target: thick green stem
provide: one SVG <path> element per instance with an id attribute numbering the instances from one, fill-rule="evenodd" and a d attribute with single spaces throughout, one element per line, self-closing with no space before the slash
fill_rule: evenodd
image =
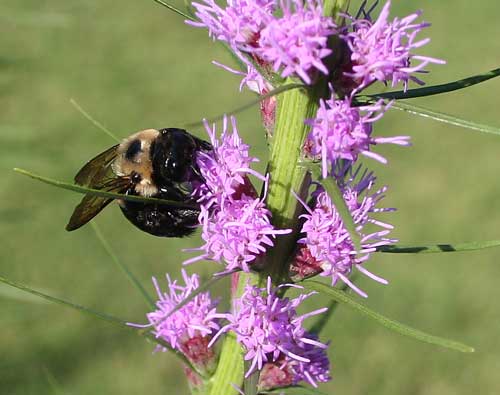
<path id="1" fill-rule="evenodd" d="M 241 345 L 238 343 L 234 334 L 229 334 L 224 338 L 220 357 L 216 372 L 205 385 L 205 393 L 211 395 L 237 395 L 238 393 L 235 387 L 243 388 L 244 380 L 244 362 L 243 358 L 244 354 Z M 232 288 L 231 292 L 232 304 L 232 308 L 234 308 L 234 299 L 241 297 L 247 283 L 258 284 L 259 278 L 256 274 L 239 272 L 232 275 Z"/>
<path id="2" fill-rule="evenodd" d="M 231 334 L 225 337 L 221 352 L 219 363 L 216 372 L 209 382 L 207 386 L 208 391 L 205 393 L 212 395 L 219 395 L 223 394 L 228 395 L 236 395 L 238 392 L 233 385 L 240 386 L 242 385 L 243 377 L 243 355 L 241 346 L 237 341 L 235 335 Z"/>
<path id="3" fill-rule="evenodd" d="M 286 268 L 287 259 L 293 250 L 298 230 L 298 216 L 300 205 L 292 192 L 299 193 L 303 187 L 307 171 L 299 165 L 302 149 L 309 128 L 303 121 L 314 116 L 318 105 L 318 97 L 312 90 L 296 89 L 282 94 L 278 99 L 274 132 L 271 147 L 271 152 L 268 170 L 271 174 L 267 198 L 267 207 L 271 210 L 273 223 L 278 228 L 285 228 L 292 229 L 292 233 L 277 239 L 275 247 L 269 252 L 268 269 L 275 282 L 278 282 L 287 275 Z"/>
<path id="4" fill-rule="evenodd" d="M 309 89 L 296 89 L 285 92 L 278 97 L 274 132 L 271 143 L 271 151 L 268 169 L 270 176 L 270 180 L 266 204 L 273 214 L 273 224 L 278 228 L 285 228 L 292 229 L 292 233 L 277 239 L 275 247 L 270 251 L 267 261 L 267 274 L 272 275 L 275 284 L 287 279 L 289 258 L 295 247 L 298 231 L 300 205 L 293 193 L 301 194 L 308 185 L 307 172 L 299 163 L 304 142 L 309 129 L 304 123 L 304 119 L 313 118 L 318 107 L 319 98 L 328 92 L 327 76 L 323 76 L 319 72 L 317 82 Z M 349 0 L 324 0 L 324 15 L 332 17 L 340 22 L 337 16 L 340 10 L 345 11 L 349 4 Z M 293 82 L 286 80 L 285 85 Z"/>

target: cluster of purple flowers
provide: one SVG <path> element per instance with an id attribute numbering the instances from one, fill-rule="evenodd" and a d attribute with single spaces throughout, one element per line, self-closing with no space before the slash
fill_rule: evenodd
<path id="1" fill-rule="evenodd" d="M 303 294 L 294 299 L 281 298 L 277 295 L 277 291 L 284 286 L 292 286 L 285 284 L 273 289 L 270 276 L 264 289 L 248 284 L 243 293 L 236 303 L 235 312 L 224 315 L 229 324 L 222 327 L 212 340 L 212 344 L 221 334 L 231 331 L 235 333 L 238 341 L 244 348 L 246 352 L 244 359 L 251 362 L 245 376 L 249 376 L 256 370 L 262 371 L 267 365 L 268 375 L 263 375 L 262 379 L 267 381 L 266 386 L 271 388 L 276 386 L 274 382 L 278 381 L 282 384 L 282 378 L 277 377 L 271 366 L 278 366 L 280 370 L 288 373 L 288 385 L 296 384 L 301 381 L 306 381 L 315 387 L 317 381 L 323 382 L 329 380 L 329 366 L 325 351 L 327 346 L 317 340 L 315 335 L 308 332 L 303 326 L 303 322 L 306 318 L 322 313 L 328 309 L 323 308 L 298 317 L 296 310 L 300 303 L 314 293 Z"/>
<path id="2" fill-rule="evenodd" d="M 374 6 L 366 12 L 364 3 L 356 17 L 347 14 L 343 15 L 345 23 L 337 25 L 333 19 L 323 14 L 323 1 L 316 0 L 228 0 L 226 6 L 220 6 L 213 0 L 192 3 L 198 22 L 186 21 L 191 25 L 208 29 L 210 37 L 227 43 L 235 53 L 248 67 L 245 82 L 266 79 L 256 70 L 273 71 L 283 77 L 294 76 L 309 84 L 315 83 L 317 71 L 327 75 L 334 74 L 328 58 L 332 57 L 336 63 L 333 68 L 344 68 L 339 80 L 344 80 L 344 88 L 351 85 L 358 91 L 377 81 L 385 82 L 390 81 L 393 87 L 402 82 L 406 90 L 409 81 L 423 83 L 412 74 L 420 72 L 430 63 L 443 64 L 442 60 L 415 54 L 411 52 L 429 43 L 429 39 L 417 40 L 416 35 L 430 24 L 416 21 L 422 13 L 416 12 L 402 19 L 389 20 L 390 0 L 386 3 L 375 22 L 371 16 Z M 331 36 L 339 38 L 339 42 L 333 50 L 328 43 Z M 420 63 L 412 65 L 412 60 Z"/>
<path id="3" fill-rule="evenodd" d="M 220 329 L 218 315 L 216 311 L 218 300 L 212 299 L 209 292 L 200 293 L 193 298 L 181 309 L 174 311 L 177 305 L 183 301 L 194 291 L 199 287 L 199 276 L 194 273 L 191 277 L 182 269 L 182 275 L 185 285 L 180 285 L 176 280 L 172 281 L 167 273 L 168 292 L 163 292 L 155 278 L 152 279 L 159 299 L 156 304 L 157 310 L 147 314 L 148 325 L 129 324 L 132 326 L 145 328 L 152 327 L 155 336 L 169 344 L 171 348 L 181 352 L 199 369 L 203 371 L 213 371 L 215 361 L 213 350 L 209 349 L 208 345 L 214 334 Z M 157 351 L 168 351 L 165 347 L 158 346 Z"/>
<path id="4" fill-rule="evenodd" d="M 344 166 L 344 168 L 337 170 L 335 176 L 338 180 L 340 189 L 361 239 L 361 250 L 356 251 L 354 244 L 338 212 L 327 193 L 320 186 L 313 196 L 315 203 L 313 207 L 309 207 L 306 203 L 302 202 L 306 212 L 301 216 L 304 220 L 302 231 L 304 237 L 297 241 L 307 250 L 308 255 L 304 259 L 304 249 L 299 255 L 305 262 L 297 262 L 291 269 L 299 271 L 304 264 L 309 270 L 307 276 L 318 273 L 322 276 L 330 276 L 332 285 L 336 284 L 339 279 L 361 296 L 367 297 L 366 293 L 361 290 L 348 278 L 353 268 L 384 285 L 387 281 L 369 272 L 362 264 L 368 260 L 371 253 L 375 251 L 377 247 L 394 243 L 397 240 L 386 238 L 393 226 L 371 217 L 372 213 L 389 212 L 395 209 L 377 207 L 378 202 L 382 199 L 387 187 L 374 190 L 375 176 L 365 170 L 360 176 L 360 165 L 354 172 L 351 166 Z M 376 226 L 378 230 L 367 231 L 368 224 Z"/>
<path id="5" fill-rule="evenodd" d="M 323 16 L 323 9 L 321 1 L 311 0 L 302 1 L 298 0 L 264 0 L 243 0 L 229 1 L 224 9 L 211 0 L 206 0 L 202 3 L 192 2 L 198 22 L 186 22 L 194 26 L 207 28 L 212 38 L 226 42 L 240 59 L 248 66 L 247 83 L 259 78 L 256 69 L 257 64 L 264 68 L 278 73 L 283 77 L 297 75 L 309 84 L 313 82 L 310 75 L 313 70 L 318 70 L 327 75 L 328 69 L 322 60 L 333 52 L 327 46 L 328 37 L 337 31 L 331 18 Z M 273 12 L 278 8 L 282 11 L 282 16 L 276 17 Z"/>
<path id="6" fill-rule="evenodd" d="M 404 18 L 389 20 L 390 0 L 385 4 L 376 20 L 372 15 L 375 6 L 367 10 L 364 2 L 356 16 L 342 13 L 343 23 L 337 25 L 331 17 L 324 15 L 322 0 L 246 0 L 228 1 L 226 6 L 219 6 L 212 0 L 205 0 L 200 3 L 194 2 L 193 6 L 199 21 L 189 23 L 195 26 L 207 28 L 212 38 L 226 42 L 246 66 L 246 71 L 238 71 L 222 65 L 225 69 L 244 76 L 240 88 L 245 85 L 259 94 L 269 93 L 274 86 L 272 82 L 276 76 L 297 78 L 308 84 L 314 84 L 318 79 L 318 73 L 325 75 L 330 83 L 331 98 L 319 100 L 319 108 L 314 118 L 305 120 L 311 129 L 304 146 L 304 152 L 314 159 L 321 158 L 323 166 L 323 178 L 327 177 L 338 160 L 347 160 L 355 162 L 360 154 L 385 163 L 386 159 L 372 150 L 373 145 L 385 143 L 409 145 L 409 136 L 381 137 L 372 137 L 373 123 L 381 118 L 392 103 L 378 102 L 362 106 L 353 105 L 357 94 L 377 81 L 393 87 L 401 83 L 406 91 L 409 81 L 424 84 L 414 74 L 425 72 L 424 68 L 431 63 L 444 64 L 443 60 L 415 54 L 414 51 L 428 43 L 429 39 L 417 39 L 418 34 L 430 24 L 416 21 L 422 14 L 418 11 Z M 261 106 L 264 125 L 271 132 L 276 102 L 268 99 Z"/>
<path id="7" fill-rule="evenodd" d="M 370 150 L 371 146 L 376 144 L 389 143 L 405 146 L 409 145 L 409 136 L 398 136 L 386 138 L 380 137 L 375 138 L 371 136 L 373 128 L 373 123 L 381 118 L 390 105 L 384 105 L 383 99 L 374 104 L 357 107 L 351 105 L 352 98 L 348 97 L 341 99 L 336 99 L 333 92 L 331 98 L 327 100 L 320 99 L 319 107 L 315 118 L 306 120 L 306 124 L 310 125 L 311 129 L 304 147 L 305 153 L 311 157 L 322 159 L 322 174 L 325 179 L 328 175 L 330 167 L 340 160 L 347 160 L 354 163 L 360 154 L 375 159 L 382 163 L 388 163 L 384 157 Z"/>
<path id="8" fill-rule="evenodd" d="M 206 27 L 212 38 L 226 42 L 246 66 L 247 71 L 234 71 L 245 76 L 243 82 L 259 93 L 268 92 L 273 86 L 269 74 L 276 73 L 283 77 L 297 77 L 307 84 L 316 83 L 318 71 L 329 77 L 330 97 L 319 101 L 315 118 L 303 120 L 310 130 L 303 147 L 304 156 L 322 162 L 322 178 L 333 178 L 341 190 L 362 241 L 362 251 L 357 251 L 338 211 L 326 193 L 321 190 L 303 204 L 306 211 L 292 271 L 293 278 L 319 273 L 330 276 L 334 285 L 339 279 L 363 296 L 367 296 L 348 279 L 353 267 L 379 282 L 387 283 L 369 272 L 361 265 L 377 247 L 396 241 L 387 237 L 392 226 L 373 218 L 373 214 L 390 210 L 377 207 L 387 187 L 374 189 L 375 176 L 367 171 L 356 181 L 359 170 L 352 170 L 360 155 L 386 163 L 384 156 L 373 151 L 374 146 L 385 143 L 409 146 L 409 136 L 377 137 L 372 136 L 374 122 L 380 120 L 391 105 L 382 100 L 361 106 L 355 104 L 355 95 L 376 81 L 395 85 L 402 82 L 405 90 L 410 80 L 422 83 L 414 75 L 430 63 L 443 63 L 436 59 L 412 54 L 414 50 L 421 47 L 430 40 L 416 40 L 416 35 L 430 24 L 417 22 L 420 11 L 402 19 L 389 20 L 390 0 L 384 5 L 377 19 L 372 18 L 373 7 L 366 11 L 364 2 L 356 17 L 342 13 L 344 23 L 337 26 L 332 18 L 324 15 L 322 0 L 232 0 L 225 6 L 217 4 L 212 0 L 192 4 L 199 21 L 190 23 L 198 27 Z M 248 157 L 248 148 L 237 135 L 235 122 L 232 118 L 233 132 L 229 133 L 225 119 L 221 137 L 217 140 L 214 128 L 206 127 L 214 148 L 213 154 L 202 154 L 197 163 L 207 183 L 197 189 L 197 197 L 202 206 L 200 221 L 204 245 L 198 249 L 204 252 L 186 263 L 208 258 L 225 264 L 226 270 L 258 268 L 260 258 L 273 243 L 274 238 L 291 230 L 275 229 L 265 205 L 265 192 L 258 198 L 248 178 L 249 173 L 264 181 L 266 190 L 266 178 L 248 167 L 256 159 Z M 266 106 L 265 126 L 269 131 L 276 102 Z M 378 226 L 383 230 L 368 230 L 367 224 Z"/>
<path id="9" fill-rule="evenodd" d="M 354 269 L 384 285 L 387 281 L 368 271 L 364 265 L 376 248 L 396 242 L 388 236 L 393 226 L 376 218 L 378 214 L 395 210 L 379 206 L 388 187 L 375 187 L 375 175 L 355 163 L 361 155 L 386 164 L 387 159 L 372 150 L 375 145 L 386 143 L 409 146 L 409 136 L 372 137 L 374 123 L 380 119 L 392 104 L 381 101 L 361 106 L 356 104 L 356 95 L 377 81 L 393 87 L 401 83 L 406 91 L 409 81 L 423 84 L 414 74 L 421 72 L 430 63 L 441 64 L 441 60 L 413 54 L 414 50 L 426 44 L 429 39 L 417 40 L 416 35 L 429 24 L 415 21 L 420 17 L 420 11 L 401 19 L 389 20 L 390 0 L 384 5 L 377 19 L 371 17 L 374 7 L 366 11 L 364 3 L 357 15 L 341 14 L 344 22 L 337 25 L 331 16 L 325 16 L 322 0 L 228 0 L 224 6 L 212 0 L 191 3 L 198 20 L 188 24 L 207 28 L 211 38 L 225 42 L 243 63 L 246 70 L 234 70 L 218 63 L 224 69 L 243 76 L 242 85 L 262 95 L 283 83 L 283 78 L 295 78 L 310 86 L 321 81 L 331 89 L 329 98 L 319 99 L 316 116 L 303 122 L 310 129 L 302 149 L 304 158 L 322 162 L 322 180 L 315 180 L 316 190 L 308 195 L 296 198 L 303 207 L 296 250 L 291 258 L 289 278 L 299 281 L 315 275 L 328 277 L 333 285 L 341 281 L 362 297 L 368 296 L 349 278 Z M 216 313 L 217 303 L 206 293 L 201 293 L 180 309 L 172 313 L 176 305 L 198 287 L 198 276 L 189 277 L 183 272 L 185 287 L 168 279 L 170 294 L 163 294 L 155 282 L 159 298 L 156 311 L 148 315 L 149 326 L 153 326 L 155 335 L 186 355 L 197 367 L 206 370 L 216 358 L 212 347 L 225 333 L 232 332 L 244 350 L 244 359 L 249 362 L 246 377 L 260 370 L 259 386 L 261 390 L 291 386 L 303 381 L 315 386 L 330 379 L 327 345 L 303 327 L 304 320 L 327 310 L 321 309 L 299 316 L 296 308 L 312 294 L 304 294 L 294 299 L 284 297 L 285 290 L 296 285 L 284 284 L 273 287 L 270 276 L 264 288 L 248 284 L 234 302 L 232 312 Z M 204 124 L 214 150 L 198 153 L 196 163 L 203 182 L 193 186 L 193 196 L 200 205 L 199 221 L 204 245 L 190 250 L 200 254 L 183 262 L 187 264 L 202 260 L 211 260 L 224 265 L 223 273 L 264 270 L 266 252 L 280 235 L 291 233 L 292 229 L 277 229 L 265 204 L 269 175 L 263 175 L 251 168 L 257 160 L 239 136 L 235 119 L 225 117 L 219 135 L 214 125 Z M 322 185 L 324 179 L 334 179 L 352 217 L 362 247 L 358 250 L 337 208 Z M 271 97 L 261 104 L 265 129 L 272 131 L 277 98 Z M 250 178 L 262 182 L 262 192 L 258 194 Z"/>
<path id="10" fill-rule="evenodd" d="M 373 22 L 369 13 L 362 18 L 357 18 L 347 15 L 348 24 L 346 28 L 340 32 L 340 36 L 347 45 L 350 56 L 351 70 L 345 72 L 345 76 L 352 78 L 358 86 L 357 90 L 361 90 L 376 81 L 389 82 L 393 88 L 402 81 L 405 91 L 410 80 L 420 84 L 424 84 L 413 73 L 424 72 L 424 68 L 430 63 L 444 64 L 444 60 L 413 54 L 412 51 L 421 47 L 430 42 L 428 38 L 417 41 L 416 36 L 423 29 L 431 25 L 425 22 L 415 23 L 416 19 L 420 17 L 421 11 L 416 12 L 402 19 L 396 18 L 389 22 L 390 2 L 389 0 L 382 9 L 377 20 Z"/>
<path id="11" fill-rule="evenodd" d="M 190 300 L 186 305 L 174 312 L 175 307 L 199 287 L 199 279 L 196 274 L 189 276 L 183 271 L 184 285 L 180 285 L 167 276 L 169 293 L 163 293 L 154 278 L 153 281 L 159 297 L 156 310 L 146 315 L 149 321 L 147 325 L 129 324 L 136 327 L 153 327 L 153 332 L 157 338 L 167 342 L 172 348 L 182 352 L 200 372 L 212 372 L 217 358 L 213 350 L 213 346 L 221 335 L 230 331 L 234 333 L 246 352 L 244 359 L 251 362 L 245 376 L 247 377 L 256 370 L 261 371 L 259 386 L 261 390 L 293 385 L 305 381 L 316 387 L 318 382 L 329 381 L 329 363 L 326 353 L 327 345 L 318 341 L 316 335 L 308 332 L 303 326 L 303 321 L 307 318 L 325 312 L 324 308 L 299 316 L 295 310 L 303 301 L 315 293 L 303 294 L 293 299 L 280 297 L 276 294 L 280 288 L 294 286 L 288 283 L 273 289 L 270 276 L 267 280 L 267 285 L 263 288 L 247 285 L 242 295 L 234 303 L 234 311 L 230 313 L 216 313 L 218 301 L 211 298 L 209 292 L 202 292 Z M 223 326 L 219 324 L 224 320 L 228 323 Z M 165 351 L 160 345 L 158 349 Z"/>
<path id="12" fill-rule="evenodd" d="M 205 121 L 205 126 L 213 147 L 210 153 L 199 153 L 197 163 L 205 182 L 195 189 L 194 194 L 200 204 L 199 222 L 202 226 L 202 239 L 206 242 L 203 246 L 190 251 L 203 251 L 202 254 L 184 262 L 188 264 L 200 260 L 213 260 L 225 264 L 225 272 L 240 269 L 248 272 L 251 265 L 256 263 L 257 258 L 263 255 L 268 247 L 273 247 L 273 240 L 277 235 L 289 233 L 287 229 L 283 230 L 275 229 L 270 220 L 271 215 L 264 202 L 265 196 L 259 198 L 248 177 L 250 174 L 264 182 L 264 189 L 267 189 L 267 178 L 249 167 L 257 159 L 249 155 L 249 146 L 243 143 L 238 134 L 235 118 L 231 117 L 230 122 L 224 117 L 223 130 L 219 139 L 216 135 L 215 125 L 211 127 Z"/>

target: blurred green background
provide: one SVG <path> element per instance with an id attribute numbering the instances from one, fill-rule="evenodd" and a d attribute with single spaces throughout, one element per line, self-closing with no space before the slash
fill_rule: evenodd
<path id="1" fill-rule="evenodd" d="M 208 39 L 205 31 L 186 26 L 181 18 L 151 1 L 112 0 L 64 1 L 4 0 L 0 1 L 0 197 L 0 275 L 52 294 L 134 322 L 144 322 L 147 305 L 107 256 L 89 226 L 70 234 L 63 228 L 81 196 L 44 185 L 14 173 L 12 167 L 21 167 L 62 180 L 69 180 L 86 161 L 114 143 L 70 106 L 71 97 L 120 137 L 148 127 L 180 126 L 230 110 L 251 100 L 252 94 L 238 92 L 238 78 L 210 64 L 212 59 L 229 62 L 225 53 Z M 367 305 L 386 315 L 435 334 L 451 337 L 476 347 L 476 354 L 460 354 L 404 338 L 341 306 L 329 325 L 333 381 L 322 388 L 329 394 L 492 394 L 500 392 L 499 249 L 472 253 L 411 256 L 375 255 L 368 267 L 391 282 L 387 288 L 364 278 L 359 284 L 370 294 Z M 188 394 L 178 361 L 166 353 L 151 354 L 154 346 L 129 332 L 76 312 L 32 297 L 0 285 L 0 394 Z M 400 210 L 383 218 L 395 225 L 394 236 L 406 243 L 451 242 L 500 239 L 500 138 L 440 124 L 394 111 L 377 124 L 376 135 L 411 134 L 414 145 L 411 149 L 383 146 L 376 149 L 391 160 L 387 167 L 370 162 L 382 182 L 391 185 L 385 203 Z M 500 66 L 498 4 L 495 0 L 394 1 L 393 14 L 403 16 L 421 7 L 433 25 L 427 32 L 433 42 L 421 52 L 448 60 L 447 66 L 434 66 L 425 80 L 430 84 L 453 80 Z M 156 239 L 131 227 L 116 207 L 109 207 L 97 219 L 98 224 L 117 253 L 152 293 L 150 278 L 168 272 L 178 276 L 181 261 L 190 256 L 179 249 L 199 245 L 199 235 L 185 240 Z M 499 81 L 495 80 L 460 92 L 414 102 L 477 121 L 500 126 L 498 106 Z M 266 149 L 256 107 L 238 116 L 241 133 L 265 165 Z M 207 275 L 217 269 L 213 265 L 203 264 L 191 268 Z M 224 283 L 215 291 L 223 293 Z"/>

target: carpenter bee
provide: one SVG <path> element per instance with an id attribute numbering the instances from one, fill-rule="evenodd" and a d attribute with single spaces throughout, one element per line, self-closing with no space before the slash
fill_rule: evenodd
<path id="1" fill-rule="evenodd" d="M 195 158 L 198 151 L 209 152 L 212 148 L 208 142 L 199 139 L 182 129 L 168 128 L 159 130 L 149 129 L 138 132 L 125 139 L 120 143 L 108 149 L 89 161 L 75 176 L 75 183 L 95 189 L 131 195 L 150 197 L 185 203 L 185 206 L 171 206 L 167 204 L 118 200 L 118 204 L 126 218 L 139 229 L 156 236 L 169 237 L 183 237 L 194 232 L 199 212 L 199 207 L 191 196 L 194 185 L 203 182 Z M 66 228 L 68 232 L 77 229 L 88 222 L 114 199 L 90 195 L 86 195 L 75 209 Z"/>

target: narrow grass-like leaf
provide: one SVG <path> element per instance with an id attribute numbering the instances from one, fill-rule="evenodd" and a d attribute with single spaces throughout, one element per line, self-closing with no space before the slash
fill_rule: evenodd
<path id="1" fill-rule="evenodd" d="M 298 386 L 288 387 L 275 389 L 267 391 L 262 391 L 258 394 L 273 394 L 296 395 L 330 395 L 315 388 L 306 387 L 299 385 Z"/>
<path id="2" fill-rule="evenodd" d="M 393 102 L 390 108 L 404 111 L 412 114 L 431 119 L 448 124 L 489 134 L 500 135 L 500 128 L 482 124 L 462 119 L 455 116 L 435 111 L 422 107 L 399 102 Z"/>
<path id="3" fill-rule="evenodd" d="M 155 2 L 168 9 L 189 20 L 194 21 L 196 20 L 191 16 L 184 12 L 179 9 L 171 4 L 166 2 L 162 0 L 152 0 Z"/>
<path id="4" fill-rule="evenodd" d="M 40 304 L 45 304 L 49 302 L 33 295 L 27 293 L 6 284 L 0 284 L 0 298 L 14 300 L 20 302 L 26 302 Z"/>
<path id="5" fill-rule="evenodd" d="M 150 332 L 138 331 L 136 328 L 129 325 L 123 320 L 102 312 L 97 311 L 62 299 L 34 290 L 27 286 L 0 276 L 0 282 L 8 285 L 48 301 L 71 308 L 78 311 L 113 324 L 123 329 L 133 331 L 171 351 L 185 363 L 199 373 L 194 365 L 192 365 L 188 359 L 181 353 L 174 349 L 167 343 Z"/>
<path id="6" fill-rule="evenodd" d="M 304 85 L 299 83 L 289 83 L 272 90 L 266 94 L 259 97 L 231 111 L 229 111 L 211 118 L 207 119 L 207 122 L 211 123 L 219 121 L 223 119 L 225 115 L 234 115 L 244 111 L 267 99 L 280 94 L 287 91 L 300 88 L 308 88 Z M 183 126 L 186 128 L 191 128 L 203 124 L 200 122 L 194 122 Z"/>
<path id="7" fill-rule="evenodd" d="M 116 136 L 108 129 L 95 119 L 78 104 L 74 99 L 70 99 L 70 102 L 75 108 L 78 111 L 87 119 L 98 128 L 111 138 L 117 142 L 118 142 L 122 141 Z"/>
<path id="8" fill-rule="evenodd" d="M 391 100 L 395 99 L 398 100 L 415 98 L 447 93 L 466 88 L 500 76 L 500 68 L 498 68 L 485 73 L 476 75 L 452 82 L 448 83 L 414 89 L 410 89 L 406 91 L 395 91 L 376 94 L 356 96 L 356 99 L 362 100 L 371 99 L 387 99 Z"/>
<path id="9" fill-rule="evenodd" d="M 22 284 L 12 281 L 0 276 L 0 282 L 4 283 L 18 289 L 46 300 L 52 302 L 69 307 L 84 313 L 119 326 L 127 328 L 126 322 L 120 319 L 101 312 L 96 311 L 89 308 L 66 301 L 43 293 L 32 289 Z"/>
<path id="10" fill-rule="evenodd" d="M 461 252 L 466 251 L 473 251 L 496 247 L 500 247 L 500 240 L 489 240 L 491 241 L 468 242 L 464 243 L 446 244 L 413 245 L 395 245 L 381 246 L 377 248 L 377 252 L 392 253 L 404 253 L 408 254 L 427 253 Z"/>
<path id="11" fill-rule="evenodd" d="M 339 214 L 348 233 L 355 246 L 356 251 L 360 251 L 361 247 L 360 237 L 356 230 L 356 227 L 348 207 L 347 206 L 340 190 L 333 178 L 322 179 L 320 164 L 309 161 L 303 161 L 301 164 L 311 171 L 314 177 L 321 182 L 321 184 L 325 189 Z"/>
<path id="12" fill-rule="evenodd" d="M 324 328 L 335 311 L 339 304 L 336 300 L 331 299 L 329 303 L 327 311 L 319 315 L 314 324 L 310 327 L 309 332 L 319 335 Z M 339 288 L 346 293 L 350 292 L 351 288 L 345 283 Z M 353 284 L 354 283 L 360 272 L 355 272 L 351 275 L 350 280 Z"/>
<path id="13" fill-rule="evenodd" d="M 115 265 L 124 273 L 127 278 L 132 284 L 141 294 L 144 298 L 148 304 L 150 308 L 155 309 L 155 302 L 148 293 L 131 271 L 129 270 L 127 266 L 120 261 L 108 242 L 107 241 L 95 221 L 91 221 L 90 224 L 94 231 L 98 240 Z"/>
<path id="14" fill-rule="evenodd" d="M 127 195 L 93 189 L 75 184 L 71 184 L 55 180 L 49 178 L 34 174 L 26 170 L 14 168 L 14 171 L 44 183 L 64 189 L 79 193 L 108 198 L 124 200 L 145 203 L 167 205 L 175 207 L 197 209 L 197 205 L 162 199 L 141 196 Z"/>
<path id="15" fill-rule="evenodd" d="M 387 318 L 357 302 L 348 296 L 345 292 L 317 281 L 307 280 L 300 284 L 307 289 L 316 291 L 330 298 L 346 305 L 383 325 L 387 328 L 403 335 L 424 342 L 462 352 L 474 352 L 473 348 L 464 344 L 451 340 L 431 335 L 403 324 L 391 319 Z"/>

